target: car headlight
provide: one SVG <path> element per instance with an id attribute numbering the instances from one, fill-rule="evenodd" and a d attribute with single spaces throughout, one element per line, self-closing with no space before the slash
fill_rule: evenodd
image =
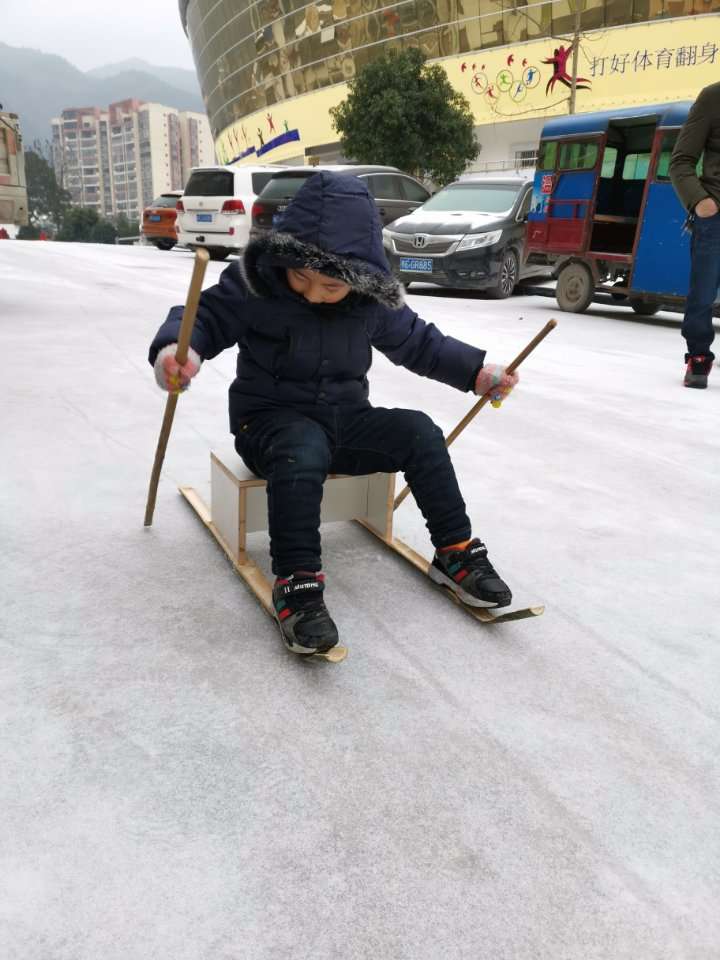
<path id="1" fill-rule="evenodd" d="M 392 245 L 391 244 L 391 233 L 387 228 L 383 228 L 382 231 L 383 242 L 388 246 Z"/>
<path id="2" fill-rule="evenodd" d="M 498 242 L 502 234 L 502 229 L 484 233 L 466 235 L 460 242 L 457 248 L 458 251 L 462 250 L 473 249 L 489 246 Z"/>

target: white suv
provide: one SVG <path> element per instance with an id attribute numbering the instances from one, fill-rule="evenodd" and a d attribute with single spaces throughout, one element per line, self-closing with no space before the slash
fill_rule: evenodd
<path id="1" fill-rule="evenodd" d="M 179 244 L 193 249 L 198 246 L 205 247 L 213 260 L 224 260 L 229 253 L 241 251 L 248 244 L 252 207 L 255 199 L 272 175 L 285 167 L 265 165 L 237 167 L 231 166 L 217 166 L 192 169 L 182 197 L 177 203 L 177 215 L 176 226 Z"/>

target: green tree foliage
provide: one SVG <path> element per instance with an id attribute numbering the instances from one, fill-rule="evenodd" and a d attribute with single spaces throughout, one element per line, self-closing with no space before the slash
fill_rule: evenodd
<path id="1" fill-rule="evenodd" d="M 112 223 L 101 218 L 95 209 L 86 207 L 72 206 L 65 212 L 61 227 L 56 237 L 57 241 L 103 243 L 114 243 L 117 232 Z"/>
<path id="2" fill-rule="evenodd" d="M 140 225 L 138 221 L 130 221 L 124 213 L 119 213 L 114 220 L 117 236 L 122 237 L 137 237 L 140 233 Z"/>
<path id="3" fill-rule="evenodd" d="M 39 240 L 41 228 L 32 224 L 27 225 L 24 225 L 19 228 L 16 236 L 18 240 Z"/>
<path id="4" fill-rule="evenodd" d="M 441 185 L 455 179 L 477 155 L 471 108 L 467 98 L 453 89 L 443 68 L 438 65 L 427 65 L 425 55 L 416 48 L 392 51 L 366 65 L 349 84 L 350 91 L 346 99 L 330 111 L 333 125 L 340 135 L 344 153 L 358 162 L 394 165 L 409 173 L 428 178 Z"/>
<path id="5" fill-rule="evenodd" d="M 31 223 L 37 224 L 41 217 L 48 218 L 55 224 L 59 224 L 62 220 L 65 212 L 71 201 L 70 194 L 59 186 L 53 169 L 39 151 L 29 150 L 24 152 L 25 167 L 28 195 L 28 209 Z"/>

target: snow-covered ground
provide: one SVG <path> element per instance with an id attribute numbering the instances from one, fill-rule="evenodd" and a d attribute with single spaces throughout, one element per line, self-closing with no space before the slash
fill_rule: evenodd
<path id="1" fill-rule="evenodd" d="M 488 360 L 507 362 L 553 314 L 560 326 L 523 367 L 521 386 L 500 411 L 485 408 L 452 449 L 475 529 L 520 599 L 547 604 L 544 617 L 488 628 L 476 623 L 357 526 L 335 523 L 324 531 L 327 601 L 351 653 L 344 665 L 301 664 L 282 648 L 277 633 L 176 489 L 188 483 L 207 495 L 210 448 L 227 444 L 226 391 L 235 363 L 230 351 L 208 364 L 178 405 L 152 529 L 142 527 L 147 486 L 165 402 L 146 361 L 147 345 L 169 306 L 184 299 L 192 257 L 143 248 L 17 242 L 0 244 L 0 324 L 3 360 L 0 591 L 2 775 L 0 789 L 0 953 L 9 960 L 662 960 L 720 958 L 720 796 L 718 792 L 720 369 L 705 393 L 681 387 L 683 344 L 677 328 L 633 322 L 623 309 L 594 306 L 585 316 L 560 314 L 548 298 L 516 297 L 503 303 L 426 291 L 409 297 L 411 304 L 444 331 L 488 349 Z M 422 407 L 449 431 L 474 399 L 399 369 L 377 355 L 370 380 L 375 404 Z M 396 514 L 397 536 L 429 554 L 422 518 L 410 498 Z M 256 558 L 266 565 L 264 539 L 255 537 Z M 210 264 L 208 282 L 225 266 Z"/>

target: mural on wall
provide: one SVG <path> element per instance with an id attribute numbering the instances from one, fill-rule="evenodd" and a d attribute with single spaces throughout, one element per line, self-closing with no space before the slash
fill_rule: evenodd
<path id="1" fill-rule="evenodd" d="M 651 102 L 668 99 L 694 98 L 705 83 L 712 82 L 708 74 L 720 65 L 720 42 L 710 39 L 692 43 L 684 37 L 680 25 L 675 25 L 675 40 L 686 40 L 673 46 L 663 46 L 661 40 L 670 40 L 666 35 L 669 25 L 659 24 L 652 28 L 659 40 L 653 47 L 647 44 L 647 26 L 642 37 L 643 45 L 627 44 L 629 29 L 579 44 L 578 50 L 577 107 L 578 112 L 606 108 L 613 103 L 630 102 L 628 80 L 632 85 L 632 101 Z M 488 51 L 480 54 L 474 62 L 466 59 L 458 64 L 463 92 L 471 91 L 475 116 L 480 123 L 508 119 L 535 112 L 548 115 L 566 110 L 572 83 L 571 66 L 575 43 L 560 44 L 549 51 L 547 40 L 524 45 L 519 51 Z M 452 67 L 448 63 L 447 68 L 452 81 Z"/>
<path id="2" fill-rule="evenodd" d="M 254 157 L 262 157 L 274 150 L 293 142 L 300 142 L 301 138 L 299 128 L 291 129 L 287 120 L 283 120 L 283 132 L 278 133 L 272 112 L 266 111 L 262 121 L 268 129 L 263 130 L 262 126 L 257 126 L 255 140 L 251 142 L 245 125 L 240 121 L 224 131 L 216 146 L 218 157 L 222 164 L 231 164 Z M 255 123 L 261 122 L 261 117 L 255 116 Z"/>
<path id="3" fill-rule="evenodd" d="M 592 32 L 581 40 L 578 55 L 577 112 L 620 108 L 627 105 L 693 99 L 703 87 L 717 80 L 720 63 L 720 17 L 702 16 L 681 21 L 661 22 Z M 573 52 L 571 40 L 545 38 L 508 46 L 479 49 L 440 61 L 454 87 L 469 98 L 477 126 L 530 117 L 550 117 L 568 112 Z M 344 82 L 299 94 L 286 103 L 265 103 L 244 114 L 239 113 L 217 138 L 217 150 L 222 162 L 254 161 L 265 155 L 272 162 L 296 161 L 301 152 L 295 143 L 301 141 L 306 148 L 335 141 L 338 135 L 331 125 L 329 111 L 348 95 Z M 306 30 L 315 25 L 312 13 L 304 11 Z M 379 3 L 379 0 L 352 0 L 352 4 Z M 336 39 L 342 25 L 334 26 Z M 340 0 L 333 0 L 333 9 Z"/>

